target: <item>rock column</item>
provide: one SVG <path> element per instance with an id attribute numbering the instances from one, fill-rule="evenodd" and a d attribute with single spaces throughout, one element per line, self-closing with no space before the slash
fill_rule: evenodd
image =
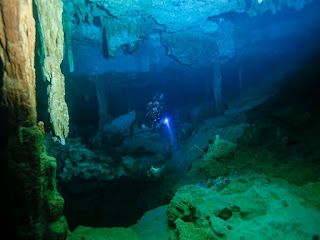
<path id="1" fill-rule="evenodd" d="M 91 77 L 90 75 L 90 80 L 94 82 L 96 90 L 98 105 L 98 112 L 99 116 L 98 131 L 95 138 L 94 143 L 95 146 L 99 148 L 103 147 L 103 140 L 106 136 L 106 134 L 104 130 L 104 128 L 109 119 L 109 106 L 108 108 L 109 100 L 109 93 L 110 89 L 109 80 L 107 79 L 103 79 L 99 78 L 98 74 L 94 73 Z"/>
<path id="2" fill-rule="evenodd" d="M 61 0 L 34 0 L 37 7 L 37 11 L 40 24 L 40 38 L 41 36 L 45 56 L 43 66 L 43 72 L 46 78 L 51 83 L 48 87 L 48 111 L 50 115 L 50 120 L 53 130 L 54 140 L 58 140 L 61 144 L 65 145 L 65 139 L 68 135 L 69 131 L 69 119 L 68 108 L 65 99 L 65 79 L 60 66 L 63 59 L 64 47 L 64 36 L 62 20 L 63 6 Z"/>
<path id="3" fill-rule="evenodd" d="M 243 96 L 243 91 L 244 93 L 243 86 L 243 71 L 241 67 L 238 67 L 237 71 L 238 75 L 239 87 L 240 92 L 240 96 Z"/>
<path id="4" fill-rule="evenodd" d="M 12 227 L 9 238 L 25 240 L 48 240 L 65 239 L 68 231 L 68 227 L 65 219 L 62 215 L 64 201 L 57 191 L 55 182 L 56 160 L 48 156 L 43 143 L 44 133 L 43 122 L 37 124 L 34 59 L 35 43 L 35 22 L 33 17 L 32 0 L 0 0 L 0 55 L 2 66 L 1 79 L 1 96 L 2 108 L 5 113 L 0 118 L 6 118 L 7 130 L 4 159 L 1 159 L 5 174 L 2 176 L 4 185 L 2 193 L 6 196 L 2 199 L 8 201 L 5 207 L 9 212 L 9 217 L 6 221 L 11 223 Z"/>

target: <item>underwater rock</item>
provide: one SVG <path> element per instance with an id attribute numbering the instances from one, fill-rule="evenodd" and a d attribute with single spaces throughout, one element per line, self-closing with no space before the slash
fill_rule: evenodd
<path id="1" fill-rule="evenodd" d="M 144 153 L 154 154 L 155 155 L 159 154 L 165 156 L 171 153 L 170 152 L 169 138 L 168 141 L 156 135 L 140 135 L 142 136 L 137 136 L 130 138 L 126 138 L 123 143 L 122 149 L 126 152 L 129 153 L 137 153 L 138 155 L 139 151 L 142 155 L 140 156 L 145 156 Z"/>
<path id="2" fill-rule="evenodd" d="M 291 0 L 283 1 L 279 0 L 263 1 L 264 0 L 255 1 L 253 0 L 251 5 L 249 9 L 247 10 L 247 14 L 251 17 L 257 16 L 258 14 L 262 14 L 267 11 L 271 11 L 274 15 L 277 11 L 284 9 L 282 8 L 286 7 L 292 8 L 298 11 L 302 9 L 305 5 L 309 4 L 313 0 L 305 0 L 295 1 Z"/>
<path id="3" fill-rule="evenodd" d="M 253 1 L 235 0 L 226 1 L 222 0 L 213 1 L 207 0 L 168 1 L 156 0 L 145 1 L 141 0 L 134 1 L 116 0 L 98 0 L 82 1 L 64 0 L 65 4 L 72 5 L 71 9 L 75 11 L 74 16 L 73 35 L 77 42 L 74 44 L 75 64 L 89 70 L 80 69 L 85 73 L 95 71 L 108 72 L 108 70 L 120 69 L 139 71 L 143 68 L 150 70 L 147 62 L 157 58 L 152 54 L 161 55 L 162 59 L 166 58 L 159 66 L 167 66 L 167 61 L 174 60 L 179 63 L 200 67 L 219 62 L 224 62 L 235 56 L 244 56 L 252 51 L 257 53 L 256 42 L 261 42 L 277 34 L 274 39 L 283 38 L 274 29 L 279 27 L 277 20 L 268 22 L 270 29 L 267 34 L 265 28 L 261 28 L 247 21 L 247 14 L 251 17 L 260 15 L 269 11 L 273 13 L 290 8 L 299 11 L 313 0 L 282 1 L 278 0 Z M 150 45 L 146 42 L 153 39 L 152 35 L 156 33 L 161 35 L 161 49 L 167 48 L 166 52 L 160 51 L 158 46 L 152 46 L 151 54 L 146 54 Z M 135 55 L 140 49 L 144 49 L 142 54 L 135 56 L 132 64 L 123 64 L 126 66 L 119 66 L 119 62 L 128 62 L 130 54 Z M 90 45 L 91 49 L 84 47 L 91 37 Z M 272 55 L 275 50 L 271 49 L 268 54 Z M 279 31 L 288 35 L 288 31 Z M 254 28 L 248 30 L 247 25 Z M 291 27 L 284 27 L 282 29 L 291 29 Z M 88 58 L 94 60 L 88 63 Z M 167 60 L 169 55 L 173 59 Z"/>
<path id="4" fill-rule="evenodd" d="M 208 161 L 211 159 L 215 160 L 216 161 L 220 161 L 220 162 L 228 158 L 233 154 L 236 147 L 236 144 L 227 140 L 221 139 L 219 135 L 216 135 L 216 137 L 213 143 L 209 145 L 209 148 L 207 152 L 204 156 L 203 158 L 204 161 Z"/>
<path id="5" fill-rule="evenodd" d="M 232 142 L 227 140 L 221 139 L 219 135 L 216 135 L 216 139 L 213 143 L 209 145 L 208 151 L 199 159 L 193 162 L 192 167 L 188 174 L 189 176 L 200 177 L 204 173 L 207 178 L 215 178 L 226 175 L 228 172 L 228 164 L 230 160 L 236 149 L 236 144 Z"/>
<path id="6" fill-rule="evenodd" d="M 206 65 L 210 64 L 212 58 L 212 54 L 217 51 L 218 47 L 217 47 L 216 43 L 202 33 L 198 33 L 195 31 L 188 30 L 188 31 L 177 32 L 173 33 L 166 33 L 162 35 L 162 44 L 168 48 L 167 55 L 171 56 L 179 62 L 183 64 L 192 65 L 202 65 L 206 66 Z M 192 44 L 192 48 L 188 47 Z"/>
<path id="7" fill-rule="evenodd" d="M 148 31 L 148 27 L 143 18 L 136 16 L 134 17 L 128 17 L 120 19 L 107 19 L 103 21 L 104 29 L 104 39 L 107 45 L 107 52 L 109 56 L 114 57 L 116 52 L 118 48 L 124 46 L 129 50 L 126 52 L 131 52 L 131 54 L 139 48 L 133 46 L 138 46 L 139 41 L 143 38 L 145 38 Z"/>
<path id="8" fill-rule="evenodd" d="M 136 233 L 132 230 L 128 228 L 115 227 L 113 228 L 95 228 L 83 226 L 79 226 L 68 236 L 67 240 L 120 240 L 139 240 L 139 239 Z"/>
<path id="9" fill-rule="evenodd" d="M 68 4 L 63 6 L 63 28 L 65 32 L 65 40 L 68 56 L 69 66 L 70 72 L 73 72 L 74 70 L 74 62 L 72 48 L 72 20 L 71 18 L 74 13 L 74 9 L 71 7 L 74 5 L 70 4 Z"/>
<path id="10" fill-rule="evenodd" d="M 0 0 L 0 19 L 1 25 L 0 36 L 1 80 L 1 113 L 4 108 L 6 114 L 2 116 L 5 123 L 5 145 L 6 151 L 4 155 L 3 164 L 2 193 L 6 196 L 2 199 L 7 211 L 4 211 L 5 227 L 3 234 L 9 233 L 11 238 L 25 240 L 50 240 L 65 239 L 68 231 L 68 224 L 62 215 L 64 200 L 56 190 L 56 160 L 52 157 L 48 156 L 43 143 L 43 123 L 37 123 L 35 84 L 36 77 L 34 65 L 35 51 L 35 22 L 33 16 L 33 2 L 29 0 L 24 1 L 14 0 L 10 1 Z"/>
<path id="11" fill-rule="evenodd" d="M 47 147 L 50 154 L 58 159 L 58 163 L 59 167 L 57 172 L 58 180 L 61 182 L 69 182 L 75 179 L 89 180 L 89 179 L 94 177 L 95 179 L 103 181 L 110 180 L 120 177 L 124 175 L 127 175 L 124 169 L 121 165 L 114 167 L 109 165 L 112 161 L 111 157 L 106 156 L 106 155 L 99 152 L 94 152 L 90 150 L 84 145 L 81 142 L 80 138 L 74 139 L 70 138 L 67 144 L 63 147 L 56 144 L 51 141 L 47 138 L 45 142 Z"/>
<path id="12" fill-rule="evenodd" d="M 168 32 L 176 32 L 190 28 L 201 24 L 206 21 L 208 17 L 220 15 L 220 14 L 232 11 L 239 12 L 245 12 L 245 2 L 233 0 L 227 2 L 222 0 L 212 2 L 212 1 L 189 0 L 181 2 L 182 1 L 165 1 L 157 0 L 147 1 L 141 0 L 128 2 L 124 0 L 113 0 L 109 1 L 105 0 L 89 0 L 93 3 L 96 3 L 110 13 L 110 15 L 117 19 L 133 16 L 140 18 L 142 14 L 144 17 L 148 16 L 152 16 L 155 20 L 157 24 L 165 26 Z M 198 11 L 194 11 L 194 9 L 198 9 Z"/>
<path id="13" fill-rule="evenodd" d="M 193 222 L 194 220 L 195 211 L 196 207 L 196 202 L 193 196 L 188 193 L 188 191 L 183 192 L 183 188 L 188 188 L 188 186 L 185 186 L 180 189 L 179 195 L 176 194 L 171 201 L 168 207 L 167 214 L 169 223 L 174 223 L 177 219 L 181 219 L 188 222 Z"/>
<path id="14" fill-rule="evenodd" d="M 94 151 L 89 149 L 82 143 L 80 138 L 75 139 L 69 138 L 65 146 L 62 146 L 53 142 L 47 135 L 45 142 L 49 153 L 58 160 L 58 168 L 57 172 L 58 180 L 61 184 L 80 180 L 85 181 L 92 179 L 96 180 L 102 184 L 106 181 L 115 180 L 125 177 L 129 177 L 133 179 L 137 178 L 138 179 L 142 176 L 146 176 L 151 165 L 160 166 L 166 160 L 169 153 L 169 149 L 167 145 L 162 146 L 160 142 L 148 141 L 145 139 L 141 142 L 137 141 L 137 148 L 132 149 L 132 151 L 122 152 L 123 156 L 115 162 L 113 158 L 100 151 Z M 141 144 L 145 143 L 148 143 L 149 148 L 143 148 Z M 128 140 L 126 142 L 131 146 L 132 142 Z M 70 189 L 71 192 L 77 192 L 76 187 L 74 190 Z M 145 155 L 146 153 L 149 157 Z"/>
<path id="15" fill-rule="evenodd" d="M 31 126 L 36 125 L 36 117 L 37 117 L 35 105 L 36 105 L 35 84 L 34 54 L 35 42 L 35 22 L 32 16 L 32 4 L 30 0 L 23 3 L 16 1 L 9 2 L 4 0 L 2 0 L 1 5 L 0 18 L 2 23 L 0 32 L 1 50 L 0 54 L 1 60 L 1 85 L 2 95 L 1 95 L 4 107 L 9 109 L 8 114 L 8 122 L 13 125 L 14 129 L 20 126 Z"/>
<path id="16" fill-rule="evenodd" d="M 114 119 L 109 123 L 105 124 L 104 129 L 107 133 L 118 134 L 119 134 L 124 137 L 125 136 L 130 136 L 130 128 L 133 122 L 136 118 L 136 114 L 135 111 L 132 111 L 128 113 L 120 116 Z"/>
<path id="17" fill-rule="evenodd" d="M 210 230 L 203 228 L 197 228 L 193 222 L 185 222 L 179 218 L 175 221 L 176 230 L 177 228 L 178 237 L 177 239 L 181 240 L 198 239 L 214 240 L 216 239 L 214 235 Z M 171 239 L 175 239 L 176 238 L 171 238 Z"/>
<path id="18" fill-rule="evenodd" d="M 50 122 L 53 128 L 53 138 L 59 141 L 63 146 L 65 143 L 65 139 L 68 135 L 69 131 L 69 119 L 68 108 L 65 99 L 65 79 L 60 67 L 64 53 L 64 35 L 62 21 L 63 4 L 62 4 L 61 0 L 53 0 L 48 2 L 41 0 L 35 0 L 40 24 L 40 35 L 44 58 L 42 69 L 44 75 L 50 83 L 48 87 L 48 111 L 50 115 Z"/>
<path id="19" fill-rule="evenodd" d="M 199 27 L 191 28 L 183 31 L 170 33 L 172 32 L 162 34 L 162 44 L 168 48 L 167 54 L 171 56 L 179 62 L 183 64 L 195 66 L 211 66 L 214 64 L 220 63 L 229 59 L 235 55 L 235 43 L 233 39 L 234 31 L 234 25 L 231 21 L 225 20 L 219 23 L 211 22 L 206 22 Z M 221 72 L 220 77 L 221 79 Z"/>
<path id="20" fill-rule="evenodd" d="M 260 91 L 256 90 L 256 92 L 247 93 L 247 95 L 236 101 L 230 103 L 228 107 L 229 109 L 224 112 L 225 115 L 229 117 L 236 118 L 243 113 L 250 110 L 255 108 L 269 100 L 275 95 L 278 90 L 275 86 L 273 89 L 267 88 L 262 90 L 264 91 Z"/>
<path id="21" fill-rule="evenodd" d="M 81 25 L 77 25 L 73 26 L 72 31 L 72 36 L 75 41 L 84 46 L 89 46 L 98 47 L 102 45 L 103 44 L 103 40 L 101 36 L 103 35 L 103 29 L 99 27 L 93 25 L 85 24 L 79 24 Z"/>
<path id="22" fill-rule="evenodd" d="M 167 230 L 168 226 L 168 222 L 167 211 L 168 205 L 164 205 L 151 210 L 146 212 L 141 218 L 138 222 L 138 223 L 134 225 L 129 227 L 130 229 L 134 230 L 137 234 L 139 238 L 139 240 L 168 240 L 169 236 Z"/>
<path id="23" fill-rule="evenodd" d="M 248 175 L 240 177 L 236 176 L 231 177 L 229 184 L 219 189 L 199 187 L 192 185 L 188 185 L 180 188 L 168 206 L 168 217 L 170 222 L 173 223 L 171 231 L 177 232 L 179 237 L 174 237 L 171 239 L 180 239 L 180 236 L 195 234 L 195 230 L 200 234 L 206 234 L 214 239 L 237 239 L 241 238 L 260 239 L 268 239 L 277 236 L 277 239 L 309 239 L 320 234 L 319 226 L 320 222 L 320 209 L 316 202 L 320 200 L 320 194 L 315 190 L 319 188 L 319 182 L 309 184 L 302 186 L 297 186 L 289 183 L 282 179 L 274 178 L 269 178 L 264 175 Z M 185 201 L 186 196 L 193 201 Z M 184 211 L 184 209 L 193 209 L 193 211 Z M 307 220 L 304 216 L 308 216 Z"/>

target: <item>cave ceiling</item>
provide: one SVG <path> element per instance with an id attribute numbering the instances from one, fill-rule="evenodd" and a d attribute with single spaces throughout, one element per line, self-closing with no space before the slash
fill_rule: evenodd
<path id="1" fill-rule="evenodd" d="M 75 72 L 86 74 L 109 72 L 137 72 L 160 71 L 165 68 L 198 67 L 209 67 L 215 64 L 236 61 L 251 54 L 259 54 L 276 55 L 287 49 L 284 43 L 288 39 L 303 35 L 303 27 L 319 20 L 317 10 L 308 9 L 308 14 L 298 15 L 306 8 L 317 1 L 310 0 L 157 0 L 64 0 L 64 21 L 71 23 L 72 50 L 74 57 Z M 282 45 L 276 45 L 277 41 L 282 41 Z"/>

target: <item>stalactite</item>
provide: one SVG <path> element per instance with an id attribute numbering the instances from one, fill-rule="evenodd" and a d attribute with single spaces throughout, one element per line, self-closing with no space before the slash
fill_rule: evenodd
<path id="1" fill-rule="evenodd" d="M 204 80 L 205 90 L 205 95 L 207 100 L 210 101 L 211 99 L 212 94 L 211 93 L 211 87 L 212 77 L 209 73 L 208 75 L 206 75 Z"/>
<path id="2" fill-rule="evenodd" d="M 306 0 L 252 0 L 251 6 L 250 7 L 247 12 L 247 14 L 251 17 L 257 16 L 258 14 L 262 14 L 265 12 L 270 11 L 274 14 L 285 7 L 292 8 L 296 10 L 300 10 L 306 5 L 310 3 L 312 1 Z"/>
<path id="3" fill-rule="evenodd" d="M 215 65 L 213 69 L 213 92 L 215 104 L 215 110 L 217 114 L 220 114 L 222 110 L 221 92 L 221 87 L 222 79 L 221 70 L 219 65 Z"/>
<path id="4" fill-rule="evenodd" d="M 72 48 L 72 25 L 70 17 L 72 13 L 69 12 L 68 9 L 64 8 L 63 13 L 63 27 L 65 34 L 65 41 L 67 49 L 67 52 L 69 64 L 70 72 L 73 72 L 74 70 L 74 62 Z"/>
<path id="5" fill-rule="evenodd" d="M 109 87 L 108 80 L 100 79 L 97 74 L 94 74 L 91 78 L 91 79 L 94 83 L 95 84 L 97 97 L 98 103 L 99 125 L 98 127 L 99 131 L 103 131 L 103 129 L 108 120 L 109 116 L 108 105 L 109 93 L 108 95 L 109 89 Z"/>
<path id="6" fill-rule="evenodd" d="M 7 118 L 7 134 L 5 159 L 1 159 L 5 168 L 5 183 L 10 185 L 4 193 L 9 202 L 5 205 L 11 215 L 6 221 L 12 220 L 14 231 L 9 233 L 11 238 L 25 240 L 52 240 L 65 239 L 68 231 L 67 222 L 62 214 L 64 201 L 57 191 L 55 182 L 56 160 L 47 155 L 43 142 L 44 130 L 42 121 L 37 124 L 35 85 L 34 53 L 35 49 L 35 22 L 33 18 L 32 0 L 0 0 L 0 20 L 1 24 L 0 33 L 0 56 L 3 66 L 2 89 L 2 105 L 7 114 L 1 117 Z"/>
<path id="7" fill-rule="evenodd" d="M 102 147 L 105 135 L 106 135 L 104 128 L 109 119 L 109 109 L 108 105 L 109 97 L 109 83 L 108 79 L 103 79 L 99 78 L 98 74 L 94 73 L 91 77 L 90 75 L 90 80 L 94 82 L 96 90 L 98 106 L 98 116 L 99 114 L 98 130 L 94 140 L 94 144 L 97 148 Z"/>
<path id="8" fill-rule="evenodd" d="M 49 99 L 48 104 L 48 109 L 50 116 L 50 122 L 53 128 L 54 140 L 58 140 L 61 144 L 65 145 L 65 139 L 68 135 L 69 131 L 69 119 L 68 108 L 65 99 L 65 79 L 63 74 L 62 74 L 60 66 L 63 59 L 64 40 L 64 36 L 62 22 L 62 18 L 63 6 L 61 0 L 35 0 L 36 5 L 41 28 L 40 33 L 43 45 L 45 57 L 44 59 L 43 72 L 46 78 L 50 83 L 48 90 Z"/>
<path id="9" fill-rule="evenodd" d="M 243 71 L 241 67 L 238 67 L 237 71 L 238 73 L 239 89 L 240 91 L 240 96 L 244 95 L 243 94 L 243 90 L 244 92 L 243 87 Z"/>

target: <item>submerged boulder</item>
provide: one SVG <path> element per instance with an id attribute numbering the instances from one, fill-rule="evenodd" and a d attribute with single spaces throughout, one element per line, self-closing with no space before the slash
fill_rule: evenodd
<path id="1" fill-rule="evenodd" d="M 168 218 L 171 225 L 172 239 L 191 239 L 294 239 L 314 239 L 314 237 L 320 235 L 320 231 L 318 227 L 320 223 L 320 210 L 319 206 L 320 196 L 319 192 L 320 182 L 310 183 L 303 186 L 297 186 L 289 183 L 284 180 L 276 178 L 269 178 L 264 175 L 249 175 L 245 176 L 236 176 L 228 178 L 228 184 L 221 184 L 217 183 L 213 186 L 208 188 L 192 185 L 188 185 L 180 188 L 168 206 Z M 187 211 L 184 209 L 192 209 L 192 211 Z M 189 202 L 185 199 L 193 199 Z"/>
<path id="2" fill-rule="evenodd" d="M 226 175 L 229 171 L 228 164 L 236 149 L 236 144 L 230 141 L 223 139 L 217 134 L 214 142 L 208 146 L 208 149 L 206 153 L 203 151 L 204 155 L 192 164 L 192 168 L 188 174 L 191 178 L 192 176 L 197 177 L 203 177 L 204 174 L 206 178 L 215 178 Z"/>
<path id="3" fill-rule="evenodd" d="M 116 118 L 109 123 L 104 126 L 104 130 L 109 133 L 114 134 L 119 134 L 123 136 L 129 136 L 130 134 L 130 129 L 131 125 L 135 119 L 136 118 L 136 114 L 135 111 L 132 111 L 128 113 L 120 116 Z"/>

